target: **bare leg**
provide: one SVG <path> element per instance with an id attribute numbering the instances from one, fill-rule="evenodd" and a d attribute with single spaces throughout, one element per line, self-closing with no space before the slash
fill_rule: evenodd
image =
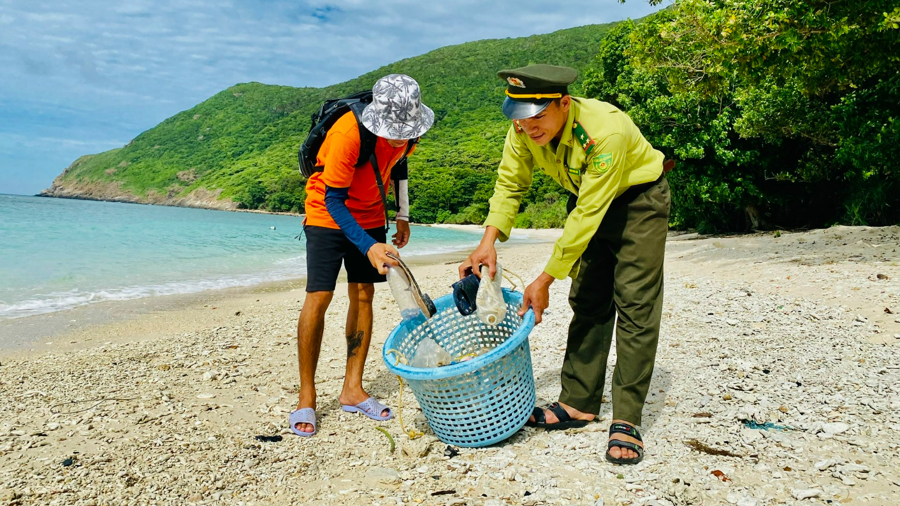
<path id="1" fill-rule="evenodd" d="M 339 399 L 342 405 L 356 405 L 366 400 L 369 396 L 362 387 L 362 378 L 373 327 L 373 316 L 372 303 L 374 295 L 374 284 L 351 283 L 348 285 L 349 305 L 346 328 L 347 344 L 348 348 L 345 379 Z M 384 410 L 380 416 L 387 416 L 388 412 Z"/>
<path id="2" fill-rule="evenodd" d="M 325 313 L 333 297 L 334 292 L 328 291 L 308 292 L 298 321 L 298 356 L 300 379 L 300 389 L 297 409 L 311 407 L 315 409 L 316 405 L 315 374 L 324 331 L 324 319 Z M 312 425 L 304 423 L 297 423 L 296 428 L 301 431 L 310 433 L 314 430 Z"/>

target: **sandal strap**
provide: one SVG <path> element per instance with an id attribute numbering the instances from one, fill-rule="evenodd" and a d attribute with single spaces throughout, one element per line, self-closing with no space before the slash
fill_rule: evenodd
<path id="1" fill-rule="evenodd" d="M 546 418 L 544 414 L 544 410 L 542 408 L 536 407 L 533 410 L 532 415 L 533 415 L 535 419 L 535 423 L 537 423 L 541 424 L 546 422 Z"/>
<path id="2" fill-rule="evenodd" d="M 639 441 L 643 442 L 640 434 L 636 428 L 630 425 L 622 423 L 614 423 L 610 425 L 609 432 L 610 437 L 614 434 L 623 434 L 634 438 Z"/>
<path id="3" fill-rule="evenodd" d="M 609 441 L 608 446 L 608 450 L 614 447 L 626 448 L 634 451 L 640 455 L 642 455 L 644 450 L 641 446 L 631 442 L 620 440 L 613 439 Z"/>
<path id="4" fill-rule="evenodd" d="M 558 402 L 554 402 L 547 407 L 547 409 L 554 413 L 557 418 L 559 422 L 567 422 L 573 420 L 568 413 Z"/>

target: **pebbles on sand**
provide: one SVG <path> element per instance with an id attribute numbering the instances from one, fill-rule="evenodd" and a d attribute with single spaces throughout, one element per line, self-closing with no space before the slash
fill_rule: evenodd
<path id="1" fill-rule="evenodd" d="M 663 331 L 642 430 L 648 448 L 646 460 L 636 467 L 616 467 L 603 460 L 611 405 L 603 403 L 599 422 L 581 430 L 554 433 L 526 428 L 506 442 L 489 448 L 448 450 L 430 433 L 408 388 L 403 397 L 404 422 L 427 434 L 410 442 L 396 420 L 379 424 L 341 411 L 337 399 L 343 379 L 345 298 L 337 296 L 328 315 L 318 377 L 318 435 L 299 439 L 286 428 L 287 415 L 296 405 L 297 374 L 295 332 L 301 294 L 260 295 L 264 302 L 231 310 L 216 327 L 196 332 L 173 332 L 164 339 L 140 340 L 84 349 L 5 358 L 0 375 L 0 502 L 25 505 L 180 504 L 525 505 L 752 505 L 846 503 L 897 504 L 900 491 L 900 343 L 892 337 L 900 328 L 884 307 L 900 308 L 897 229 L 837 228 L 806 233 L 684 240 L 669 242 Z M 559 392 L 558 377 L 569 317 L 566 281 L 553 284 L 550 311 L 530 339 L 539 402 L 555 401 Z M 397 317 L 388 289 L 376 290 L 376 328 L 366 374 L 368 392 L 398 410 L 398 384 L 381 363 L 380 347 Z M 503 266 L 529 280 L 538 274 L 553 245 L 545 244 L 501 248 Z M 414 269 L 425 290 L 434 295 L 447 294 L 456 266 L 443 261 Z M 387 429 L 399 447 L 391 454 L 388 439 L 374 427 Z"/>

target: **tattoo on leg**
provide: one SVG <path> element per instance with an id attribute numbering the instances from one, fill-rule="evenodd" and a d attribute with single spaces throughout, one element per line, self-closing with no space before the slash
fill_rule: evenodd
<path id="1" fill-rule="evenodd" d="M 347 336 L 348 358 L 356 356 L 357 352 L 360 347 L 363 340 L 364 332 L 362 331 L 358 331 L 355 333 Z"/>

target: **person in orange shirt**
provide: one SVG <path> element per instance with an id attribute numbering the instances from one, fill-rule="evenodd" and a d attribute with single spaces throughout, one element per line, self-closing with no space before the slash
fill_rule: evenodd
<path id="1" fill-rule="evenodd" d="M 373 88 L 373 101 L 357 116 L 353 111 L 346 113 L 330 127 L 317 155 L 317 165 L 324 167 L 323 171 L 312 175 L 307 182 L 306 216 L 304 227 L 307 243 L 307 294 L 298 322 L 298 347 L 300 387 L 297 409 L 290 414 L 289 421 L 292 432 L 308 438 L 316 433 L 316 394 L 314 378 L 324 330 L 324 316 L 333 297 L 337 279 L 342 263 L 347 273 L 349 304 L 346 328 L 348 350 L 344 383 L 339 399 L 343 410 L 361 413 L 375 420 L 386 420 L 392 417 L 391 410 L 366 393 L 362 385 L 362 377 L 373 326 L 372 303 L 375 283 L 385 282 L 388 265 L 399 265 L 388 254 L 399 256 L 397 250 L 386 242 L 385 210 L 375 173 L 377 167 L 383 181 L 389 181 L 394 170 L 405 170 L 405 158 L 414 142 L 433 125 L 434 112 L 422 103 L 418 83 L 406 75 L 392 74 L 380 79 Z M 395 187 L 395 194 L 402 196 L 392 243 L 398 248 L 405 246 L 410 236 L 405 190 Z M 362 128 L 377 136 L 374 152 L 376 167 L 369 162 L 357 165 L 361 144 Z"/>

